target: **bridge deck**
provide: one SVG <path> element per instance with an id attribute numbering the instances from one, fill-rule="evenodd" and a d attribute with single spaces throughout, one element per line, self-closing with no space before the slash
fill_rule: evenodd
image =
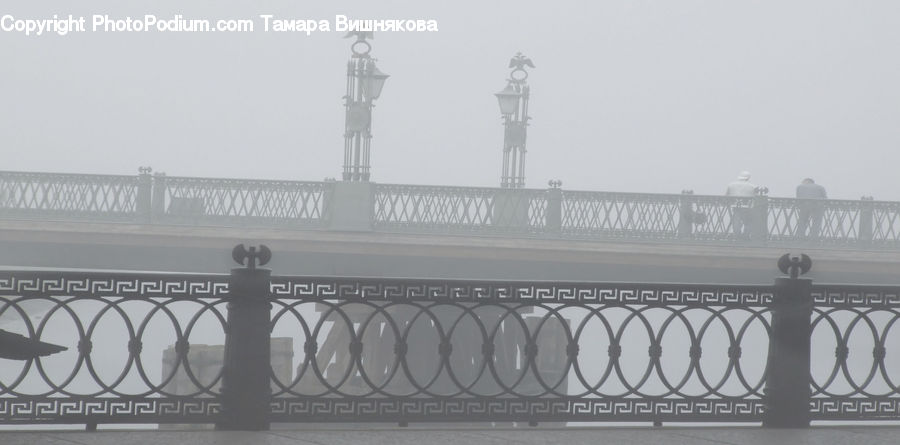
<path id="1" fill-rule="evenodd" d="M 230 267 L 229 249 L 237 243 L 264 243 L 278 251 L 277 273 L 310 275 L 417 276 L 475 279 L 539 279 L 593 281 L 645 281 L 769 283 L 777 272 L 774 259 L 789 251 L 808 253 L 815 263 L 811 277 L 819 282 L 894 284 L 900 282 L 900 250 L 838 250 L 812 247 L 801 248 L 707 245 L 703 244 L 683 245 L 668 243 L 590 242 L 563 239 L 515 238 L 465 235 L 414 234 L 315 230 L 305 231 L 264 228 L 238 228 L 82 222 L 20 221 L 0 220 L 0 264 L 12 267 L 51 267 L 208 272 L 222 273 Z"/>

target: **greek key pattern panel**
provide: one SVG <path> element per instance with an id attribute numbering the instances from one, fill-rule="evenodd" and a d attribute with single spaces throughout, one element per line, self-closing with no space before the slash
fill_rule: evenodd
<path id="1" fill-rule="evenodd" d="M 0 271 L 0 294 L 19 295 L 114 297 L 152 298 L 156 297 L 175 298 L 217 298 L 228 294 L 227 275 L 137 274 L 82 273 L 15 271 Z"/>
<path id="2" fill-rule="evenodd" d="M 27 399 L 21 398 L 0 398 L 0 423 L 63 423 L 67 420 L 78 423 L 88 420 L 94 422 L 156 423 L 163 422 L 198 421 L 212 422 L 217 419 L 221 410 L 221 403 L 211 398 L 134 398 L 130 399 L 112 398 L 98 398 L 82 399 L 60 398 Z"/>
<path id="3" fill-rule="evenodd" d="M 900 307 L 900 287 L 894 286 L 814 285 L 811 292 L 815 305 L 825 307 Z"/>
<path id="4" fill-rule="evenodd" d="M 827 398 L 812 398 L 810 405 L 812 420 L 859 420 L 900 419 L 900 397 L 870 397 L 862 398 L 840 397 L 831 397 Z"/>
<path id="5" fill-rule="evenodd" d="M 336 421 L 359 420 L 378 421 L 405 420 L 409 421 L 492 420 L 558 420 L 573 421 L 694 419 L 708 421 L 752 421 L 761 419 L 763 406 L 760 399 L 627 399 L 623 398 L 519 399 L 486 398 L 456 399 L 417 399 L 411 398 L 391 399 L 284 398 L 277 398 L 271 403 L 272 421 L 280 422 Z"/>
<path id="6" fill-rule="evenodd" d="M 769 286 L 735 286 L 660 284 L 552 283 L 480 282 L 439 280 L 351 279 L 281 276 L 272 278 L 271 292 L 273 297 L 321 300 L 392 301 L 443 301 L 466 302 L 607 304 L 606 305 L 660 305 L 735 306 L 769 306 L 773 297 L 773 288 Z"/>

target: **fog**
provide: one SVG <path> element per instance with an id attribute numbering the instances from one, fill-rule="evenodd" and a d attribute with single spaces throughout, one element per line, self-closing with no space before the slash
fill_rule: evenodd
<path id="1" fill-rule="evenodd" d="M 528 80 L 531 90 L 526 183 L 529 188 L 546 188 L 549 180 L 561 180 L 563 189 L 666 193 L 722 194 L 740 171 L 751 171 L 753 184 L 768 187 L 770 196 L 791 196 L 802 178 L 811 177 L 826 187 L 830 198 L 900 201 L 896 172 L 900 154 L 900 63 L 895 55 L 900 41 L 900 3 L 893 1 L 631 1 L 491 2 L 341 1 L 312 3 L 278 0 L 237 6 L 214 2 L 159 1 L 137 5 L 115 1 L 45 2 L 5 1 L 0 12 L 24 19 L 50 18 L 54 14 L 169 17 L 179 14 L 189 19 L 254 19 L 256 30 L 248 33 L 80 33 L 36 36 L 0 31 L 0 138 L 1 170 L 136 175 L 141 165 L 172 176 L 308 180 L 341 177 L 345 110 L 343 100 L 351 41 L 342 32 L 284 33 L 263 31 L 260 15 L 333 21 L 338 13 L 357 19 L 435 19 L 437 32 L 378 32 L 371 42 L 379 68 L 390 76 L 373 112 L 372 182 L 497 187 L 500 182 L 503 128 L 495 94 L 506 86 L 510 58 L 520 51 L 534 62 Z M 430 262 L 417 257 L 391 263 L 370 252 L 351 263 L 352 252 L 330 257 L 314 251 L 302 252 L 322 264 L 340 263 L 342 270 L 403 270 L 412 277 L 419 269 L 455 277 L 469 258 Z M 166 378 L 160 354 L 176 340 L 174 334 L 149 338 L 143 354 L 150 378 L 142 379 L 132 367 L 121 388 L 138 393 Z M 79 356 L 74 322 L 56 314 L 43 339 L 65 344 L 70 350 L 46 361 L 62 381 L 72 369 L 54 365 Z M 818 382 L 829 379 L 837 337 L 822 322 L 815 334 L 814 375 Z M 644 351 L 657 340 L 628 332 L 623 374 L 639 375 L 650 360 Z M 127 335 L 99 335 L 98 348 L 117 349 L 118 357 L 98 357 L 113 380 L 127 365 Z M 675 327 L 665 341 L 675 375 L 690 363 L 688 327 Z M 599 359 L 585 358 L 587 373 L 602 374 L 610 342 L 597 322 L 584 330 Z M 714 325 L 706 345 L 715 376 L 726 373 L 727 337 Z M 291 372 L 303 364 L 305 335 L 288 316 L 274 334 L 293 337 Z M 192 344 L 221 344 L 220 322 L 207 314 L 189 339 Z M 757 382 L 761 377 L 765 344 L 747 339 L 747 367 Z M 512 260 L 500 257 L 469 265 L 493 264 L 484 274 L 531 274 Z M 856 358 L 870 353 L 877 339 L 865 337 L 861 328 L 844 338 Z M 544 271 L 558 280 L 596 273 L 594 262 L 581 269 L 561 263 Z M 143 248 L 169 265 L 193 244 L 180 251 L 163 245 Z M 103 258 L 104 246 L 91 246 L 83 262 L 95 257 L 127 267 L 128 254 Z M 849 375 L 862 380 L 875 359 L 851 360 Z M 660 281 L 660 276 L 624 263 L 605 267 L 610 275 L 628 269 L 646 273 L 646 281 Z M 123 334 L 127 323 L 103 319 L 96 331 Z M 10 309 L 0 327 L 26 333 L 24 321 L 10 321 Z M 575 370 L 565 369 L 562 387 L 576 393 Z M 44 391 L 46 382 L 34 374 L 21 387 Z M 3 368 L 0 377 L 8 381 L 22 371 L 19 366 Z M 83 369 L 72 386 L 92 384 Z M 127 314 L 139 320 L 149 309 L 138 308 Z M 303 315 L 315 320 L 323 316 L 308 308 Z M 876 391 L 891 387 L 894 383 L 875 382 Z M 836 389 L 849 391 L 851 384 L 838 381 Z M 887 363 L 893 371 L 899 362 L 892 355 Z M 317 337 L 324 342 L 332 321 Z M 647 387 L 662 388 L 660 381 L 651 380 Z M 403 266 L 420 261 L 421 269 Z"/>
<path id="2" fill-rule="evenodd" d="M 717 1 L 489 2 L 426 3 L 411 1 L 270 2 L 237 6 L 214 2 L 163 1 L 138 5 L 109 1 L 74 2 L 5 2 L 2 12 L 21 18 L 46 18 L 54 14 L 183 15 L 187 18 L 253 18 L 260 29 L 262 13 L 284 18 L 334 19 L 335 13 L 357 18 L 437 19 L 439 32 L 376 32 L 372 52 L 389 78 L 374 114 L 371 180 L 386 183 L 498 186 L 503 132 L 494 93 L 505 87 L 508 59 L 519 50 L 533 60 L 526 186 L 544 188 L 550 178 L 562 180 L 565 189 L 677 193 L 686 188 L 701 194 L 720 194 L 741 169 L 750 171 L 756 184 L 768 186 L 772 196 L 792 196 L 801 177 L 814 177 L 834 198 L 900 200 L 893 178 L 900 153 L 900 65 L 893 56 L 900 41 L 900 3 L 889 1 L 721 2 Z M 342 101 L 350 42 L 339 32 L 279 33 L 256 30 L 251 33 L 90 33 L 34 36 L 2 31 L 0 138 L 5 170 L 131 174 L 144 164 L 171 175 L 315 180 L 340 176 L 344 112 Z"/>

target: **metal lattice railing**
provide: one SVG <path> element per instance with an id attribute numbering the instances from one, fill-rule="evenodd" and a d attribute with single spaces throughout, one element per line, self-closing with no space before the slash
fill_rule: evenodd
<path id="1" fill-rule="evenodd" d="M 329 197 L 334 183 L 317 182 L 171 177 L 159 174 L 151 175 L 147 169 L 137 176 L 87 175 L 7 172 L 0 172 L 0 217 L 9 218 L 104 221 L 221 226 L 312 228 L 327 226 L 330 216 Z"/>
<path id="2" fill-rule="evenodd" d="M 85 219 L 107 221 L 126 221 L 133 220 L 138 212 L 139 188 L 139 179 L 135 176 L 56 174 L 17 172 L 0 172 L 0 214 L 6 217 L 23 218 L 36 217 L 50 219 Z"/>
<path id="3" fill-rule="evenodd" d="M 219 225 L 300 227 L 321 226 L 328 218 L 327 198 L 330 191 L 330 183 L 318 182 L 243 180 L 174 177 L 157 177 L 158 201 L 154 203 L 159 213 L 159 223 L 191 223 L 203 225 Z"/>
<path id="4" fill-rule="evenodd" d="M 330 228 L 408 233 L 470 234 L 606 241 L 696 243 L 739 245 L 800 246 L 866 249 L 895 249 L 900 247 L 900 203 L 865 200 L 807 200 L 786 198 L 707 196 L 688 194 L 650 194 L 573 191 L 551 188 L 546 190 L 373 184 L 363 193 L 340 199 L 335 192 L 336 182 L 315 182 L 168 177 L 145 170 L 138 176 L 86 175 L 0 172 L 0 218 L 254 227 L 275 227 L 291 229 Z M 342 221 L 348 215 L 355 215 L 352 222 Z"/>
<path id="5" fill-rule="evenodd" d="M 546 202 L 546 192 L 542 190 L 506 189 L 463 187 L 445 187 L 402 185 L 380 185 L 376 185 L 374 208 L 374 228 L 387 230 L 457 233 L 461 232 L 514 233 L 540 233 L 545 226 Z"/>
<path id="6" fill-rule="evenodd" d="M 674 237 L 677 233 L 678 213 L 680 208 L 678 196 L 617 193 L 601 193 L 565 191 L 562 196 L 562 233 L 579 237 L 604 237 L 614 239 L 637 237 L 651 239 L 662 239 Z"/>

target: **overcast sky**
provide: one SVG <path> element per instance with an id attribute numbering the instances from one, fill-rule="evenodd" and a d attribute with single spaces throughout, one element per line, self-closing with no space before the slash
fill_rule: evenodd
<path id="1" fill-rule="evenodd" d="M 863 194 L 886 200 L 900 200 L 900 1 L 775 1 L 670 0 L 515 2 L 332 1 L 319 3 L 275 0 L 232 6 L 216 1 L 156 1 L 137 6 L 118 1 L 42 2 L 4 0 L 0 12 L 22 18 L 44 18 L 53 14 L 182 15 L 189 18 L 255 18 L 260 29 L 259 13 L 286 18 L 334 19 L 336 13 L 358 18 L 417 18 L 438 20 L 438 33 L 377 33 L 372 53 L 390 77 L 374 112 L 373 182 L 489 186 L 499 185 L 502 127 L 494 93 L 504 88 L 509 58 L 519 50 L 534 61 L 526 185 L 543 189 L 549 179 L 561 179 L 566 189 L 677 193 L 686 188 L 701 194 L 720 194 L 741 170 L 750 170 L 755 183 L 768 186 L 773 196 L 791 196 L 798 180 L 811 175 L 835 198 L 857 199 Z M 0 144 L 4 170 L 133 174 L 144 164 L 171 175 L 316 180 L 341 175 L 345 75 L 350 43 L 339 31 L 307 35 L 257 31 L 243 34 L 209 33 L 94 33 L 32 37 L 0 32 Z"/>

